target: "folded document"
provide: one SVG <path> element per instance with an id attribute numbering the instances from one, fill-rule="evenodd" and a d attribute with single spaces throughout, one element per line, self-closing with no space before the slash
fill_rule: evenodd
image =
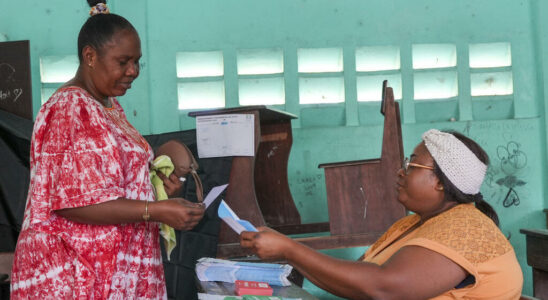
<path id="1" fill-rule="evenodd" d="M 221 219 L 228 225 L 239 235 L 242 231 L 258 231 L 249 221 L 240 219 L 232 210 L 226 203 L 223 199 L 219 206 L 218 210 L 218 214 Z"/>
<path id="2" fill-rule="evenodd" d="M 288 286 L 292 284 L 287 278 L 292 270 L 292 266 L 285 264 L 262 263 L 244 262 L 239 262 L 205 257 L 199 259 L 196 265 L 196 272 L 200 281 L 216 281 L 229 282 L 233 283 L 237 280 L 255 281 L 266 282 L 271 285 L 282 286 Z"/>
<path id="3" fill-rule="evenodd" d="M 224 185 L 213 187 L 204 200 L 204 203 L 207 209 L 208 206 L 225 190 L 228 185 L 229 184 L 224 184 Z"/>

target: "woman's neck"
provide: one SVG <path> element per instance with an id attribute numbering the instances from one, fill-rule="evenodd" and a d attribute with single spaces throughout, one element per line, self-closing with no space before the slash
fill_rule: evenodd
<path id="1" fill-rule="evenodd" d="M 108 108 L 111 107 L 111 104 L 108 97 L 100 94 L 95 87 L 92 80 L 79 68 L 74 78 L 73 78 L 64 84 L 63 87 L 68 86 L 76 86 L 81 88 L 85 90 L 97 101 L 103 106 Z"/>
<path id="2" fill-rule="evenodd" d="M 420 217 L 419 225 L 424 223 L 428 220 L 452 208 L 459 204 L 460 203 L 458 203 L 454 201 L 444 201 L 440 206 L 439 208 L 431 212 L 425 213 L 417 213 Z"/>

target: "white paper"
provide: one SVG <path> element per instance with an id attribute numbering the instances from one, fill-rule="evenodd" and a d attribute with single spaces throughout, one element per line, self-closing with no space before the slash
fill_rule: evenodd
<path id="1" fill-rule="evenodd" d="M 202 293 L 198 293 L 198 299 L 201 300 L 224 300 L 226 296 L 227 297 L 232 297 L 236 299 L 243 299 L 243 298 L 239 296 L 221 295 L 210 294 Z"/>
<path id="2" fill-rule="evenodd" d="M 198 116 L 196 119 L 196 128 L 198 155 L 201 158 L 232 156 L 254 156 L 254 147 L 255 143 L 254 138 L 254 114 L 222 114 L 224 115 Z"/>
<path id="3" fill-rule="evenodd" d="M 206 208 L 223 192 L 228 185 L 229 184 L 224 184 L 224 185 L 213 187 L 206 197 L 204 201 L 205 206 Z"/>
<path id="4" fill-rule="evenodd" d="M 223 199 L 219 206 L 218 210 L 218 214 L 221 219 L 228 225 L 239 235 L 242 231 L 258 231 L 249 221 L 245 220 L 241 220 L 232 210 L 226 203 Z"/>

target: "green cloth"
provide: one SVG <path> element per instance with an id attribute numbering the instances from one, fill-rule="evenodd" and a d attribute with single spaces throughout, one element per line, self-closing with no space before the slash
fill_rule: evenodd
<path id="1" fill-rule="evenodd" d="M 164 188 L 163 182 L 161 178 L 157 175 L 157 171 L 163 173 L 166 177 L 170 176 L 174 169 L 174 166 L 169 156 L 163 155 L 156 157 L 152 163 L 152 167 L 150 171 L 150 175 L 151 181 L 155 191 L 156 199 L 158 201 L 165 200 L 169 198 Z M 164 243 L 167 255 L 168 262 L 170 259 L 170 255 L 172 251 L 176 245 L 176 239 L 175 232 L 173 228 L 165 224 L 160 224 L 160 234 L 164 239 Z"/>

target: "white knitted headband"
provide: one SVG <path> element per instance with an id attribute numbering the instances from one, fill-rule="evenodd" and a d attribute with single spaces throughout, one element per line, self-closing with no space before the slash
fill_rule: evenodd
<path id="1" fill-rule="evenodd" d="M 428 150 L 446 177 L 462 192 L 466 194 L 475 194 L 479 193 L 487 168 L 485 164 L 479 160 L 473 152 L 457 138 L 452 134 L 439 131 L 435 129 L 430 129 L 421 136 Z"/>

